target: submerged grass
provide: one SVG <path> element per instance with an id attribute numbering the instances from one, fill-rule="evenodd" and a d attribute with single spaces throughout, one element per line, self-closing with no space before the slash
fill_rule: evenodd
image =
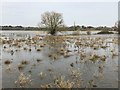
<path id="1" fill-rule="evenodd" d="M 37 37 L 27 40 L 28 39 L 24 40 L 13 41 L 16 45 L 14 46 L 20 46 L 15 48 L 19 49 L 19 51 L 23 50 L 30 51 L 29 53 L 31 53 L 35 51 L 35 53 L 40 54 L 41 54 L 41 50 L 45 56 L 46 54 L 47 59 L 45 59 L 45 63 L 42 65 L 36 63 L 43 61 L 38 57 L 34 59 L 31 65 L 31 69 L 27 70 L 31 75 L 34 74 L 34 70 L 39 69 L 40 69 L 39 74 L 34 76 L 35 78 L 38 77 L 41 83 L 43 80 L 43 84 L 39 85 L 43 88 L 76 88 L 76 87 L 80 88 L 82 84 L 82 76 L 81 78 L 82 73 L 83 72 L 79 70 L 82 65 L 84 70 L 85 65 L 87 66 L 91 61 L 95 63 L 91 63 L 96 66 L 95 62 L 99 61 L 100 64 L 102 60 L 104 64 L 108 57 L 106 54 L 107 50 L 106 48 L 111 48 L 110 47 L 108 47 L 107 39 L 109 38 L 98 37 L 100 38 L 84 37 L 86 38 L 81 37 L 65 36 L 47 36 L 40 38 L 42 37 L 38 36 Z M 25 87 L 31 83 L 30 77 L 25 75 L 24 73 L 20 73 L 20 74 L 17 81 L 14 83 L 20 87 Z M 29 67 L 29 61 L 23 59 L 17 67 L 19 71 L 25 71 L 25 72 L 27 71 L 23 69 L 27 66 Z M 59 67 L 59 65 L 60 64 L 56 64 L 60 61 L 60 62 L 63 60 L 67 60 L 62 62 L 64 62 L 63 66 L 65 65 L 65 67 L 61 67 L 63 70 L 64 71 L 66 68 L 70 68 L 70 74 L 66 75 L 63 74 L 67 74 L 61 71 L 55 67 Z M 48 72 L 52 76 L 56 75 L 56 78 L 52 78 L 52 77 L 49 79 L 53 79 L 53 83 L 51 80 L 51 83 L 47 84 L 44 83 L 44 79 L 48 78 L 47 75 L 47 74 Z M 110 52 L 112 56 L 113 58 L 119 54 L 115 53 L 115 49 L 114 49 Z M 45 72 L 45 73 L 41 71 L 43 68 L 44 64 L 45 64 L 47 68 L 47 73 Z M 7 65 L 11 64 L 11 60 L 7 60 L 3 63 Z M 98 53 L 101 49 L 102 47 L 103 52 L 106 52 L 102 55 L 99 55 Z M 94 86 L 91 87 L 96 87 L 98 86 L 91 81 L 90 80 L 89 84 Z M 103 68 L 102 69 L 99 65 L 98 67 L 97 67 L 101 73 Z M 4 48 L 5 51 L 8 47 L 7 44 Z M 8 43 L 12 46 L 9 47 L 13 47 L 11 43 L 13 42 L 12 41 Z M 72 59 L 68 57 L 72 56 L 73 54 L 72 60 L 70 60 L 68 59 Z M 59 75 L 57 76 L 56 72 L 61 74 L 59 77 Z M 52 63 L 56 60 L 56 61 L 59 60 L 58 62 Z M 7 40 L 5 40 L 4 43 L 7 43 Z M 21 47 L 25 45 L 27 45 L 23 48 Z M 79 69 L 75 69 L 75 67 L 78 67 Z M 114 43 L 116 43 L 116 40 L 114 40 Z M 76 58 L 76 60 L 74 56 L 78 57 Z M 47 63 L 47 65 L 46 65 L 46 60 L 47 61 Z M 46 48 L 50 48 L 46 50 Z M 34 83 L 37 83 L 38 85 L 37 81 Z M 52 61 L 48 61 L 47 60 L 50 60 Z M 113 45 L 113 40 L 112 43 Z M 87 62 L 86 64 L 84 63 Z M 54 67 L 54 72 L 53 70 Z M 88 52 L 87 50 L 88 48 Z M 91 53 L 90 51 L 91 49 Z M 50 64 L 50 68 L 49 66 Z"/>

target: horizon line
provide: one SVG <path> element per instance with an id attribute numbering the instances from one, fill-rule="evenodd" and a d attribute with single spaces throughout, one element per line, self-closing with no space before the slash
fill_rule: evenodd
<path id="1" fill-rule="evenodd" d="M 94 25 L 86 25 L 82 24 L 82 25 L 77 24 L 74 26 L 83 26 L 88 27 L 86 26 L 99 27 L 114 27 L 116 25 L 107 26 L 109 25 L 96 25 L 98 26 Z M 40 27 L 36 25 L 37 26 L 31 25 L 14 25 L 8 24 L 6 25 L 0 25 L 1 26 L 16 26 L 29 27 Z M 65 25 L 65 27 L 70 27 L 75 25 Z"/>

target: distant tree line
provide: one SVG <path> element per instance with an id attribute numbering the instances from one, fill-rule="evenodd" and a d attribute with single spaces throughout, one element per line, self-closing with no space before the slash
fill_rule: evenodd
<path id="1" fill-rule="evenodd" d="M 22 31 L 29 30 L 39 30 L 39 28 L 37 27 L 29 27 L 17 26 L 13 26 L 9 25 L 11 26 L 0 26 L 0 29 L 3 30 L 24 30 Z"/>
<path id="2" fill-rule="evenodd" d="M 74 26 L 66 27 L 68 26 L 58 28 L 58 31 L 75 31 L 79 30 L 83 31 L 86 30 L 107 30 L 105 29 L 112 31 L 112 30 L 117 31 L 118 30 L 117 27 L 105 27 L 99 26 L 101 27 L 86 26 L 82 26 L 76 25 L 78 26 Z M 47 31 L 48 29 L 48 28 L 34 27 L 30 27 L 16 26 L 0 26 L 0 30 L 15 30 L 26 31 L 30 31 L 28 30 L 33 31 Z"/>

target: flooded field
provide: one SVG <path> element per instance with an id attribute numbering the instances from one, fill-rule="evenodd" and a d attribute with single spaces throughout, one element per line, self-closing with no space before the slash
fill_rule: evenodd
<path id="1" fill-rule="evenodd" d="M 98 88 L 117 88 L 118 86 L 118 38 L 117 34 L 107 35 L 82 35 L 74 36 L 70 35 L 62 36 L 56 36 L 44 35 L 34 32 L 2 32 L 1 35 L 0 41 L 1 54 L 2 68 L 2 88 L 17 88 L 21 87 L 38 88 L 83 88 L 93 88 L 91 87 Z"/>

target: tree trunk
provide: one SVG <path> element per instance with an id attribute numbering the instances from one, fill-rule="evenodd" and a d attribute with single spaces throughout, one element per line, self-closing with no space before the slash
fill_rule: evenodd
<path id="1" fill-rule="evenodd" d="M 56 33 L 56 29 L 52 29 L 50 32 L 51 35 L 55 35 Z"/>

